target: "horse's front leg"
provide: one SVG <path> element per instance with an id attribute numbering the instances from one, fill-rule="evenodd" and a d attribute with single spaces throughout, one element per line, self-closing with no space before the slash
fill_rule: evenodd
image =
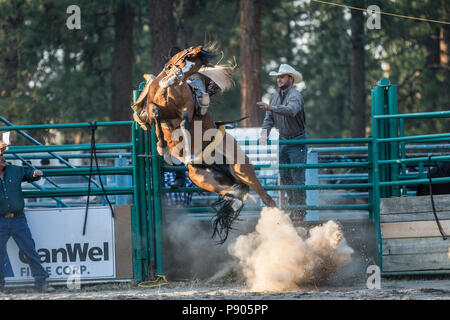
<path id="1" fill-rule="evenodd" d="M 172 160 L 170 156 L 170 151 L 166 141 L 165 141 L 164 137 L 164 133 L 162 129 L 161 122 L 162 114 L 161 110 L 159 106 L 153 104 L 151 108 L 151 118 L 152 116 L 154 123 L 155 121 L 155 132 L 157 140 L 157 152 L 164 157 L 164 159 L 169 165 L 173 164 Z"/>

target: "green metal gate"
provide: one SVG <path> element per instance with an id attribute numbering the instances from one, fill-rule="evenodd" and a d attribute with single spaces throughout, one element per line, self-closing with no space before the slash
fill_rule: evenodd
<path id="1" fill-rule="evenodd" d="M 411 136 L 405 136 L 405 121 L 409 119 L 421 119 L 425 120 L 435 118 L 450 118 L 450 111 L 398 114 L 397 97 L 397 85 L 390 84 L 388 79 L 382 78 L 371 91 L 372 103 L 372 177 L 373 191 L 372 196 L 373 210 L 377 231 L 379 264 L 382 274 L 388 275 L 389 273 L 383 271 L 383 249 L 380 216 L 380 199 L 403 196 L 407 196 L 407 187 L 419 184 L 428 184 L 429 180 L 423 170 L 430 157 L 407 157 L 406 150 L 406 144 L 413 143 L 440 143 L 450 141 L 450 133 L 430 134 Z M 416 174 L 406 172 L 406 165 L 418 164 L 419 170 Z M 433 161 L 450 161 L 450 155 L 432 156 Z M 432 183 L 443 183 L 450 182 L 450 177 L 432 178 Z M 395 274 L 414 274 L 437 273 L 437 271 L 398 272 Z M 440 148 L 437 144 L 434 148 Z M 450 273 L 449 269 L 446 273 Z"/>

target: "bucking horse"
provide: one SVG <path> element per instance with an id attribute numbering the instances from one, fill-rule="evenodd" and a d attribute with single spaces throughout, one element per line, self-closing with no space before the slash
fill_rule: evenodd
<path id="1" fill-rule="evenodd" d="M 214 122 L 212 115 L 207 106 L 209 99 L 206 91 L 194 83 L 202 77 L 204 81 L 204 88 L 218 88 L 223 91 L 229 89 L 233 83 L 231 79 L 233 67 L 221 65 L 211 66 L 208 61 L 214 55 L 201 46 L 187 48 L 173 55 L 158 76 L 145 76 L 147 83 L 137 101 L 132 107 L 135 112 L 133 118 L 147 131 L 154 125 L 157 138 L 157 151 L 170 164 L 179 160 L 187 166 L 190 180 L 199 187 L 210 192 L 218 193 L 221 197 L 212 206 L 216 212 L 213 219 L 213 236 L 218 235 L 220 244 L 225 242 L 232 224 L 239 215 L 249 194 L 250 188 L 258 194 L 266 206 L 275 207 L 276 203 L 264 190 L 249 159 L 232 136 L 225 131 L 226 122 Z"/>

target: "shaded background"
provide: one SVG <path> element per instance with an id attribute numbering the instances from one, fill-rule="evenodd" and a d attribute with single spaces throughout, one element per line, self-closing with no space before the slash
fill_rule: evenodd
<path id="1" fill-rule="evenodd" d="M 383 76 L 389 77 L 392 83 L 399 84 L 399 113 L 450 110 L 449 60 L 450 25 L 381 15 L 381 29 L 369 29 L 366 24 L 369 16 L 366 12 L 305 0 L 163 0 L 113 0 L 105 1 L 69 0 L 0 0 L 0 115 L 17 125 L 117 120 L 131 120 L 131 92 L 142 80 L 143 73 L 157 74 L 162 70 L 164 56 L 174 44 L 183 47 L 217 41 L 219 54 L 215 62 L 237 61 L 238 67 L 234 79 L 236 84 L 232 91 L 216 96 L 211 106 L 216 120 L 232 120 L 248 114 L 252 116 L 242 126 L 261 126 L 263 114 L 254 103 L 275 90 L 275 80 L 267 75 L 281 63 L 289 63 L 303 74 L 304 82 L 299 85 L 305 98 L 308 138 L 363 137 L 370 135 L 370 88 Z M 332 0 L 336 3 L 364 8 L 377 4 L 381 11 L 445 21 L 450 21 L 450 2 L 445 0 Z M 51 131 L 34 132 L 35 137 L 46 143 L 88 143 L 90 131 L 67 131 L 58 136 Z M 447 120 L 408 122 L 407 134 L 447 132 L 450 126 Z M 81 8 L 81 30 L 69 30 L 65 24 L 70 14 L 65 11 L 73 3 Z M 98 141 L 127 141 L 130 133 L 119 129 L 111 134 L 99 136 Z"/>

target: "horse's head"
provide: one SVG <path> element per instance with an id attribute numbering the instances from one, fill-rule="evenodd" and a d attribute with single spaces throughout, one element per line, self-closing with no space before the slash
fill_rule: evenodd
<path id="1" fill-rule="evenodd" d="M 214 56 L 209 52 L 204 50 L 202 46 L 188 48 L 177 53 L 167 62 L 163 70 L 166 75 L 159 83 L 160 87 L 164 89 L 172 85 L 177 81 L 182 82 L 196 72 L 203 66 L 209 64 L 208 59 Z"/>

